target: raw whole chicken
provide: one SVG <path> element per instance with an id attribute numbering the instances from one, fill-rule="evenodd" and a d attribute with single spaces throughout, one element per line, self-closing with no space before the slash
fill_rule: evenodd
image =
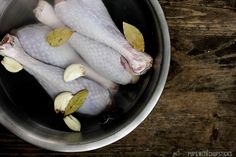
<path id="1" fill-rule="evenodd" d="M 102 1 L 103 0 L 55 0 L 55 9 L 56 13 L 61 20 L 65 24 L 74 30 L 88 37 L 104 44 L 109 47 L 110 47 L 122 55 L 127 61 L 133 72 L 137 75 L 144 74 L 147 70 L 151 68 L 153 59 L 148 54 L 139 52 L 132 47 L 124 37 L 122 33 L 119 30 L 114 23 Z"/>
<path id="2" fill-rule="evenodd" d="M 125 58 L 118 53 L 113 49 L 103 44 L 88 37 L 77 32 L 74 32 L 69 41 L 70 45 L 74 48 L 87 63 L 100 74 L 106 78 L 116 83 L 120 84 L 125 85 L 129 83 L 136 83 L 139 77 L 134 75 L 133 74 Z M 36 16 L 39 21 L 53 28 L 56 26 L 58 27 L 63 26 L 60 21 L 57 17 L 54 10 L 53 9 L 48 3 L 44 1 L 40 1 L 38 5 L 34 11 Z M 50 14 L 52 18 L 48 18 L 47 14 Z"/>
<path id="3" fill-rule="evenodd" d="M 9 57 L 14 59 L 23 65 L 24 69 L 36 78 L 38 81 L 47 92 L 53 98 L 60 93 L 66 91 L 72 92 L 74 94 L 81 90 L 86 89 L 90 92 L 85 102 L 82 107 L 77 111 L 80 113 L 90 115 L 96 115 L 102 112 L 111 102 L 110 96 L 108 90 L 107 90 L 101 86 L 94 82 L 84 78 L 80 78 L 71 82 L 67 83 L 63 82 L 63 69 L 43 63 L 37 60 L 26 54 L 19 41 L 16 37 L 10 35 L 6 35 L 0 45 L 0 55 Z"/>
<path id="4" fill-rule="evenodd" d="M 77 63 L 81 64 L 85 67 L 86 75 L 89 78 L 99 83 L 110 90 L 113 91 L 115 90 L 117 85 L 115 84 L 111 81 L 103 77 L 97 73 L 85 63 L 75 51 L 71 48 L 69 44 L 65 44 L 59 47 L 52 47 L 47 43 L 46 38 L 47 34 L 52 31 L 52 29 L 42 24 L 31 24 L 33 25 L 28 25 L 17 30 L 16 29 L 16 34 L 22 46 L 26 52 L 27 53 L 34 58 L 39 60 L 45 63 L 49 64 L 63 68 L 63 69 L 72 64 Z"/>

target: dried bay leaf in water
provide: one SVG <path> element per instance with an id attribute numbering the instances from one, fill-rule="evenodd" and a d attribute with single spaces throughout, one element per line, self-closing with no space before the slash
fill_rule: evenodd
<path id="1" fill-rule="evenodd" d="M 85 102 L 88 96 L 89 92 L 87 89 L 85 89 L 78 92 L 78 93 L 74 95 L 72 99 L 70 101 L 68 105 L 65 110 L 64 116 L 67 116 L 77 111 Z"/>
<path id="2" fill-rule="evenodd" d="M 46 39 L 48 44 L 53 47 L 58 47 L 64 44 L 69 40 L 73 33 L 74 32 L 70 29 L 68 28 L 64 28 L 65 27 L 61 28 L 57 28 L 52 31 L 49 33 L 48 34 Z"/>
<path id="3" fill-rule="evenodd" d="M 123 26 L 124 34 L 126 39 L 131 45 L 135 49 L 139 51 L 144 52 L 145 50 L 145 45 L 144 38 L 140 30 L 134 26 L 125 22 L 123 22 Z"/>

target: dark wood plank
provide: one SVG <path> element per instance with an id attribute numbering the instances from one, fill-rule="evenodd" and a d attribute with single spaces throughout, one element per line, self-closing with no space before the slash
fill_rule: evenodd
<path id="1" fill-rule="evenodd" d="M 161 5 L 163 6 L 170 29 L 172 45 L 172 61 L 169 78 L 163 94 L 157 106 L 150 115 L 138 128 L 125 138 L 111 145 L 101 149 L 84 153 L 70 153 L 66 154 L 47 151 L 33 146 L 21 140 L 10 133 L 2 127 L 0 127 L 0 156 L 6 155 L 31 156 L 54 156 L 58 155 L 73 156 L 135 156 L 186 156 L 187 151 L 193 151 L 197 150 L 202 151 L 206 150 L 217 151 L 231 151 L 235 153 L 236 149 L 236 63 L 236 11 L 230 5 L 228 0 L 213 0 L 209 1 L 203 0 L 160 0 Z"/>

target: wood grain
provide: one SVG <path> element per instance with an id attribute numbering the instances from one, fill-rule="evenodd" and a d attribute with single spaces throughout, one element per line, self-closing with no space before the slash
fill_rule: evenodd
<path id="1" fill-rule="evenodd" d="M 158 156 L 162 157 L 169 156 L 179 157 L 186 156 L 188 151 L 232 151 L 236 156 L 236 69 L 236 11 L 230 6 L 229 1 L 225 0 L 159 0 L 164 10 L 170 29 L 172 48 L 172 61 L 169 78 L 162 96 L 157 106 L 149 117 L 134 131 L 129 135 L 121 140 L 107 147 L 93 151 L 84 153 L 67 153 L 67 154 L 51 152 L 37 148 L 17 138 L 2 127 L 0 127 L 0 156 L 54 156 L 58 155 L 63 156 L 108 156 L 124 156 L 137 157 L 146 156 L 150 157 Z"/>

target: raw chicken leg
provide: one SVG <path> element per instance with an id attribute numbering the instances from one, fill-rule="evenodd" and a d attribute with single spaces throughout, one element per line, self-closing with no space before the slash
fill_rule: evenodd
<path id="1" fill-rule="evenodd" d="M 20 44 L 19 40 L 15 37 L 10 35 L 6 35 L 0 45 L 0 55 L 9 57 L 14 59 L 23 65 L 25 70 L 35 77 L 52 98 L 53 98 L 60 93 L 66 91 L 72 92 L 74 94 L 83 89 L 87 89 L 89 92 L 88 98 L 82 107 L 77 111 L 80 113 L 90 115 L 96 115 L 102 112 L 111 102 L 108 90 L 107 90 L 94 82 L 84 78 L 80 78 L 76 80 L 66 84 L 63 80 L 63 69 L 46 64 L 39 61 L 33 58 L 26 54 Z"/>
<path id="2" fill-rule="evenodd" d="M 64 27 L 65 26 L 63 22 L 58 18 L 53 7 L 48 2 L 44 0 L 39 0 L 37 5 L 35 9 L 33 11 L 35 15 L 35 16 L 38 20 L 39 21 L 44 24 L 52 28 Z M 57 1 L 59 2 L 61 0 Z"/>
<path id="3" fill-rule="evenodd" d="M 87 77 L 95 81 L 96 81 L 105 87 L 112 91 L 116 90 L 117 86 L 116 84 L 97 73 L 86 64 L 80 57 L 70 46 L 69 44 L 65 44 L 59 47 L 51 47 L 46 41 L 46 37 L 49 32 L 52 31 L 49 27 L 42 24 L 32 24 L 34 25 L 29 25 L 19 29 L 15 32 L 22 46 L 27 53 L 34 58 L 39 60 L 45 63 L 60 67 L 61 68 L 65 68 L 70 65 L 75 63 L 79 63 L 83 65 L 85 68 L 86 73 L 86 77 Z"/>
<path id="4" fill-rule="evenodd" d="M 103 0 L 63 0 L 55 0 L 55 9 L 56 13 L 61 20 L 68 26 L 80 33 L 104 44 L 111 47 L 122 55 L 128 62 L 134 73 L 138 75 L 144 74 L 152 65 L 152 59 L 149 55 L 145 53 L 141 53 L 132 48 L 131 46 L 118 29 L 112 20 L 109 14 L 102 1 Z"/>
<path id="5" fill-rule="evenodd" d="M 65 25 L 61 22 L 62 21 L 58 19 L 56 14 L 50 14 L 51 10 L 55 10 L 53 8 L 47 1 L 43 0 L 39 0 L 37 6 L 34 10 L 35 11 L 33 11 L 37 19 L 43 23 L 48 26 L 51 26 L 53 28 L 64 26 Z M 47 19 L 42 18 L 40 17 L 45 17 L 43 16 L 47 16 Z"/>
<path id="6" fill-rule="evenodd" d="M 77 51 L 84 60 L 86 60 L 89 65 L 105 77 L 119 84 L 125 85 L 129 83 L 133 83 L 137 82 L 138 78 L 138 76 L 133 75 L 131 70 L 126 60 L 119 54 L 111 48 L 104 45 L 98 42 L 78 33 L 74 33 L 71 37 L 69 41 L 69 42 L 73 48 Z"/>
<path id="7" fill-rule="evenodd" d="M 79 33 L 75 32 L 72 36 L 69 42 L 74 49 L 88 62 L 90 66 L 102 75 L 107 78 L 119 84 L 123 84 L 124 85 L 130 83 L 136 83 L 139 77 L 132 74 L 131 70 L 126 60 L 118 53 L 109 47 L 85 36 Z M 60 27 L 57 22 L 61 20 L 57 18 L 55 13 L 53 9 L 52 8 L 48 6 L 40 7 L 40 9 L 39 9 L 39 5 L 35 10 L 37 10 L 35 12 L 37 15 L 38 20 L 48 25 L 53 28 L 56 24 L 58 28 L 59 27 Z M 46 14 L 51 14 L 55 18 L 47 18 Z M 51 4 L 46 4 L 49 5 Z"/>
<path id="8" fill-rule="evenodd" d="M 48 44 L 46 40 L 47 34 L 51 32 L 53 30 L 50 28 L 42 24 L 31 24 L 33 25 L 28 25 L 18 29 L 17 28 L 16 35 L 25 51 L 31 56 L 34 58 L 46 63 L 49 64 L 63 68 L 65 68 L 70 65 L 74 63 L 80 63 L 81 59 L 75 51 L 67 44 L 65 44 L 59 47 L 53 47 Z"/>

